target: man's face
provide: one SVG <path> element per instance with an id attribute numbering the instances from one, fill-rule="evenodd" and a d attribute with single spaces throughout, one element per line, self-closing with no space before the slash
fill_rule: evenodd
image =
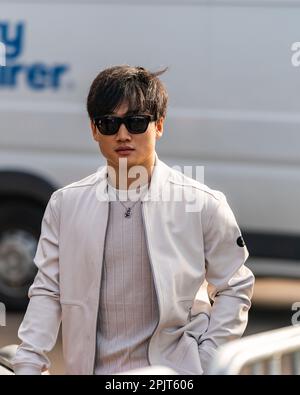
<path id="1" fill-rule="evenodd" d="M 128 168 L 136 165 L 147 166 L 154 156 L 156 140 L 157 140 L 162 136 L 164 119 L 162 118 L 157 121 L 150 122 L 147 129 L 144 133 L 136 134 L 129 133 L 124 123 L 121 125 L 118 131 L 115 135 L 104 135 L 100 133 L 91 120 L 91 126 L 94 140 L 99 143 L 100 151 L 107 160 L 108 165 L 118 168 L 119 164 L 119 159 L 126 158 Z M 128 104 L 124 103 L 112 114 L 114 115 L 122 117 L 126 115 L 128 108 Z M 118 152 L 119 147 L 129 146 L 133 149 L 126 153 Z"/>

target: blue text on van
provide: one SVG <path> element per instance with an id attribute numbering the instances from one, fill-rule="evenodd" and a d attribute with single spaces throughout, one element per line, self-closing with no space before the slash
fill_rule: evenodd
<path id="1" fill-rule="evenodd" d="M 30 89 L 38 90 L 51 89 L 57 89 L 61 87 L 63 77 L 70 68 L 69 64 L 61 63 L 57 63 L 50 65 L 42 61 L 36 61 L 29 64 L 25 64 L 22 62 L 18 62 L 18 58 L 24 53 L 25 22 L 20 22 L 14 25 L 13 25 L 8 22 L 0 22 L 0 41 L 5 45 L 6 51 L 6 67 L 0 67 L 0 87 L 15 88 L 20 84 L 21 78 Z"/>

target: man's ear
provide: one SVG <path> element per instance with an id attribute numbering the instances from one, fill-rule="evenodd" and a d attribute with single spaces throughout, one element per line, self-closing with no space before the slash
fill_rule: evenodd
<path id="1" fill-rule="evenodd" d="M 162 136 L 164 128 L 164 119 L 162 116 L 160 119 L 156 121 L 156 139 L 159 140 Z"/>
<path id="2" fill-rule="evenodd" d="M 94 140 L 97 141 L 98 141 L 98 132 L 97 128 L 92 120 L 90 120 L 90 126 L 92 131 L 93 137 Z"/>

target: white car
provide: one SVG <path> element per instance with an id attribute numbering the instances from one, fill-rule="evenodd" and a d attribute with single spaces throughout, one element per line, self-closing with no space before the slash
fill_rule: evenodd
<path id="1" fill-rule="evenodd" d="M 26 293 L 36 271 L 32 261 L 38 240 L 42 215 L 50 195 L 56 189 L 94 172 L 105 163 L 92 139 L 85 103 L 90 84 L 99 71 L 108 66 L 118 64 L 141 65 L 155 71 L 168 65 L 170 70 L 161 77 L 169 91 L 170 100 L 164 136 L 156 148 L 160 158 L 170 165 L 204 166 L 204 183 L 225 193 L 241 227 L 250 253 L 249 265 L 257 275 L 300 276 L 300 135 L 299 131 L 300 113 L 299 99 L 300 75 L 298 50 L 300 9 L 300 1 L 234 0 L 163 0 L 136 0 L 86 1 L 82 0 L 29 2 L 25 0 L 0 1 L 0 41 L 6 53 L 6 66 L 0 66 L 0 298 L 9 307 L 24 307 L 27 302 Z"/>

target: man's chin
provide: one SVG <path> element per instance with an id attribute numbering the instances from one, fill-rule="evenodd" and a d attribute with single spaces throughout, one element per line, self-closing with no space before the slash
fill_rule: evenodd
<path id="1" fill-rule="evenodd" d="M 128 168 L 139 164 L 140 162 L 139 158 L 133 152 L 129 155 L 123 156 L 119 156 L 117 159 L 117 164 L 118 162 L 119 166 L 127 166 Z"/>

